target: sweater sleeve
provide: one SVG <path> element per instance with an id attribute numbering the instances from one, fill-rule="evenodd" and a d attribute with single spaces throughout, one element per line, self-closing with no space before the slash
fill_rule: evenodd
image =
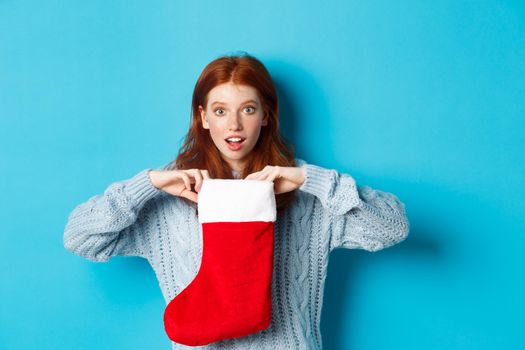
<path id="1" fill-rule="evenodd" d="M 113 256 L 119 255 L 144 257 L 144 237 L 141 237 L 141 228 L 137 220 L 138 214 L 148 200 L 158 195 L 163 191 L 153 186 L 149 177 L 149 169 L 144 169 L 130 179 L 113 183 L 105 190 L 103 194 L 95 195 L 79 205 L 70 213 L 65 229 L 63 239 L 64 247 L 75 254 L 96 262 L 106 262 Z"/>
<path id="2" fill-rule="evenodd" d="M 315 196 L 322 205 L 324 218 L 330 222 L 330 250 L 337 248 L 362 249 L 374 252 L 396 244 L 406 239 L 409 232 L 409 224 L 406 214 L 405 205 L 393 194 L 370 188 L 369 186 L 357 186 L 353 177 L 347 174 L 340 174 L 336 170 L 324 168 L 298 160 L 298 165 L 305 168 L 305 180 L 299 189 Z"/>

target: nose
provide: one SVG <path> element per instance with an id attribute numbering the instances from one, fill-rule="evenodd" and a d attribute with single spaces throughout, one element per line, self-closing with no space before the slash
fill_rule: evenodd
<path id="1" fill-rule="evenodd" d="M 239 114 L 233 113 L 229 121 L 229 129 L 232 130 L 241 130 L 242 128 L 241 117 Z"/>

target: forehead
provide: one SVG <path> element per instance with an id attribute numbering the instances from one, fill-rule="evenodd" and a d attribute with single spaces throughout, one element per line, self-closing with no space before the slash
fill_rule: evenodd
<path id="1" fill-rule="evenodd" d="M 234 84 L 229 82 L 227 83 L 221 84 L 213 88 L 208 94 L 208 104 L 212 104 L 215 102 L 229 103 L 234 104 L 243 102 L 250 99 L 259 102 L 258 94 L 256 89 L 250 86 L 244 85 Z"/>

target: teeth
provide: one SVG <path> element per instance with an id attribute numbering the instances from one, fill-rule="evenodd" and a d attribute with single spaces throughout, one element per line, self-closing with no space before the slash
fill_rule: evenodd
<path id="1" fill-rule="evenodd" d="M 234 142 L 238 142 L 242 140 L 241 138 L 228 138 L 227 141 Z"/>

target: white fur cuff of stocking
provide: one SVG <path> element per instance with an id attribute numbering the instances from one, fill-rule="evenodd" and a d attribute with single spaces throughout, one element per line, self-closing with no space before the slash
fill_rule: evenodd
<path id="1" fill-rule="evenodd" d="M 198 219 L 200 223 L 211 222 L 242 222 L 255 221 L 274 222 L 276 219 L 276 205 L 273 181 L 263 180 L 214 179 L 204 179 L 200 190 L 198 194 Z"/>

